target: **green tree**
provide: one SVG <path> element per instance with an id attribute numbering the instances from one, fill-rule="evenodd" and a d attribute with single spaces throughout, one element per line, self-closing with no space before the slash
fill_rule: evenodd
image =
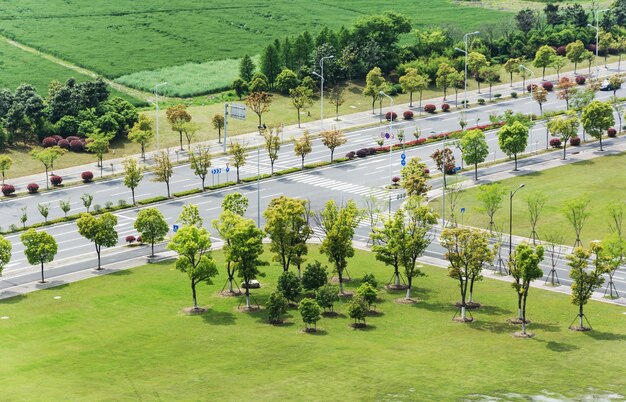
<path id="1" fill-rule="evenodd" d="M 302 285 L 300 281 L 296 275 L 293 272 L 285 271 L 278 278 L 277 286 L 277 290 L 281 292 L 289 301 L 296 303 L 298 298 L 302 291 Z"/>
<path id="2" fill-rule="evenodd" d="M 161 151 L 153 156 L 154 166 L 152 172 L 155 177 L 151 180 L 154 182 L 163 182 L 166 184 L 167 192 L 167 197 L 170 198 L 170 180 L 173 174 L 173 165 L 170 159 L 168 151 Z"/>
<path id="3" fill-rule="evenodd" d="M 97 157 L 98 162 L 97 166 L 100 167 L 101 173 L 101 178 L 103 175 L 103 159 L 104 155 L 108 153 L 110 148 L 110 142 L 114 137 L 114 133 L 108 133 L 102 132 L 97 129 L 89 135 L 85 147 L 87 151 L 94 153 Z"/>
<path id="4" fill-rule="evenodd" d="M 372 305 L 376 302 L 378 296 L 378 292 L 376 288 L 369 283 L 368 282 L 364 282 L 357 288 L 356 293 L 357 297 L 362 297 L 367 304 L 368 311 L 370 310 Z"/>
<path id="5" fill-rule="evenodd" d="M 479 72 L 481 68 L 488 66 L 489 63 L 484 55 L 478 52 L 470 52 L 467 57 L 467 67 L 470 73 L 474 78 L 477 82 L 478 86 L 478 93 L 480 93 L 480 89 L 481 77 Z"/>
<path id="6" fill-rule="evenodd" d="M 526 149 L 529 131 L 528 127 L 517 121 L 512 124 L 506 124 L 498 131 L 498 142 L 501 150 L 510 157 L 513 155 L 515 163 L 514 167 L 514 171 L 517 171 L 517 154 L 522 152 Z"/>
<path id="7" fill-rule="evenodd" d="M 509 58 L 504 64 L 503 66 L 506 72 L 509 73 L 510 77 L 510 87 L 514 86 L 513 85 L 512 83 L 513 81 L 513 73 L 519 71 L 520 67 L 519 67 L 522 62 L 522 58 Z"/>
<path id="8" fill-rule="evenodd" d="M 426 166 L 418 157 L 414 157 L 409 160 L 408 164 L 401 169 L 401 186 L 406 190 L 408 197 L 413 195 L 420 196 L 425 194 L 431 187 L 426 183 L 429 176 L 426 172 Z"/>
<path id="9" fill-rule="evenodd" d="M 84 193 L 81 197 L 81 201 L 82 201 L 85 208 L 86 208 L 87 212 L 89 212 L 90 207 L 93 201 L 93 195 L 88 193 Z"/>
<path id="10" fill-rule="evenodd" d="M 336 117 L 334 121 L 339 121 L 339 108 L 346 102 L 345 93 L 344 89 L 343 89 L 338 86 L 336 86 L 331 89 L 328 97 L 331 104 L 335 106 Z"/>
<path id="11" fill-rule="evenodd" d="M 439 67 L 436 74 L 436 83 L 437 87 L 443 90 L 444 95 L 442 100 L 446 101 L 447 91 L 448 88 L 453 85 L 453 81 L 454 75 L 458 72 L 455 68 L 451 66 L 446 63 L 442 63 Z"/>
<path id="12" fill-rule="evenodd" d="M 127 158 L 123 160 L 124 174 L 124 184 L 127 188 L 131 189 L 132 201 L 133 205 L 137 204 L 136 203 L 135 198 L 135 190 L 143 178 L 142 169 L 138 165 L 136 159 L 132 158 Z"/>
<path id="13" fill-rule="evenodd" d="M 191 143 L 200 129 L 200 127 L 197 123 L 189 122 L 182 125 L 182 129 L 186 139 L 188 146 L 187 150 L 189 154 L 190 152 L 191 154 Z"/>
<path id="14" fill-rule="evenodd" d="M 274 44 L 269 44 L 263 51 L 261 54 L 260 67 L 261 72 L 267 76 L 270 87 L 274 87 L 274 85 L 281 68 L 280 55 L 278 50 Z"/>
<path id="15" fill-rule="evenodd" d="M 560 80 L 560 73 L 562 69 L 566 66 L 567 62 L 566 58 L 561 56 L 555 56 L 552 60 L 550 64 L 550 67 L 554 68 L 556 70 L 557 74 L 557 80 Z"/>
<path id="16" fill-rule="evenodd" d="M 275 87 L 283 94 L 288 94 L 292 90 L 298 86 L 299 80 L 296 74 L 291 69 L 285 68 L 280 72 L 276 78 L 276 83 Z"/>
<path id="17" fill-rule="evenodd" d="M 362 296 L 356 295 L 352 300 L 348 307 L 348 314 L 350 318 L 354 319 L 354 325 L 355 327 L 360 324 L 362 326 L 366 326 L 366 317 L 369 311 L 367 303 Z"/>
<path id="18" fill-rule="evenodd" d="M 107 212 L 96 217 L 88 213 L 83 213 L 76 222 L 79 234 L 88 240 L 94 243 L 95 248 L 97 255 L 98 265 L 97 270 L 101 270 L 101 251 L 102 247 L 112 247 L 116 245 L 118 241 L 118 235 L 115 229 L 117 222 L 117 217 L 112 214 Z"/>
<path id="19" fill-rule="evenodd" d="M 71 199 L 68 198 L 68 200 L 59 200 L 59 206 L 62 211 L 63 211 L 64 215 L 65 219 L 66 218 L 68 213 L 71 209 Z"/>
<path id="20" fill-rule="evenodd" d="M 399 80 L 401 86 L 403 91 L 409 93 L 410 101 L 409 107 L 413 107 L 413 92 L 419 92 L 420 96 L 419 101 L 419 107 L 421 111 L 422 95 L 423 91 L 428 88 L 429 81 L 428 77 L 418 74 L 417 69 L 413 68 L 407 68 L 405 75 L 401 76 Z"/>
<path id="21" fill-rule="evenodd" d="M 232 143 L 231 141 L 229 152 L 231 156 L 230 162 L 236 169 L 237 183 L 240 183 L 240 169 L 246 162 L 246 151 L 244 147 L 239 143 Z"/>
<path id="22" fill-rule="evenodd" d="M 337 286 L 330 284 L 325 284 L 318 288 L 316 292 L 316 300 L 321 308 L 322 308 L 326 311 L 332 312 L 334 309 L 334 305 L 339 299 L 339 289 Z"/>
<path id="23" fill-rule="evenodd" d="M 197 205 L 192 204 L 184 205 L 178 218 L 176 222 L 180 223 L 184 226 L 195 226 L 202 229 L 203 224 L 203 220 L 198 209 Z"/>
<path id="24" fill-rule="evenodd" d="M 489 100 L 492 101 L 492 85 L 500 81 L 500 66 L 487 66 L 479 69 L 479 75 L 481 76 L 481 80 L 485 82 L 489 85 Z"/>
<path id="25" fill-rule="evenodd" d="M 566 56 L 570 61 L 574 63 L 574 74 L 578 73 L 577 72 L 577 67 L 578 63 L 582 62 L 584 59 L 583 55 L 585 51 L 585 47 L 582 41 L 577 40 L 566 45 Z"/>
<path id="26" fill-rule="evenodd" d="M 178 104 L 178 105 L 170 107 L 166 109 L 166 117 L 171 127 L 172 131 L 179 133 L 180 150 L 183 150 L 183 130 L 185 123 L 189 123 L 192 119 L 192 116 L 188 113 L 186 109 L 186 105 L 182 104 Z"/>
<path id="27" fill-rule="evenodd" d="M 579 121 L 576 115 L 572 113 L 568 113 L 562 116 L 558 116 L 549 121 L 547 125 L 549 131 L 553 133 L 554 135 L 558 135 L 560 139 L 563 146 L 563 160 L 567 159 L 566 158 L 566 152 L 567 144 L 570 138 L 576 136 L 578 129 L 580 125 Z"/>
<path id="28" fill-rule="evenodd" d="M 282 317 L 287 311 L 288 305 L 288 301 L 283 295 L 280 291 L 276 291 L 271 293 L 266 303 L 266 308 L 268 312 L 268 319 L 270 323 L 279 324 L 283 322 Z"/>
<path id="29" fill-rule="evenodd" d="M 330 162 L 333 163 L 334 150 L 338 147 L 345 144 L 347 142 L 347 138 L 343 132 L 337 129 L 330 130 L 326 130 L 319 134 L 322 140 L 322 144 L 328 148 L 331 152 L 331 157 Z"/>
<path id="30" fill-rule="evenodd" d="M 240 193 L 230 193 L 225 196 L 222 202 L 222 210 L 226 211 L 230 211 L 240 216 L 244 215 L 248 207 L 249 203 L 248 198 L 244 196 Z"/>
<path id="31" fill-rule="evenodd" d="M 219 219 L 212 220 L 212 226 L 217 232 L 220 238 L 224 241 L 225 245 L 224 247 L 230 246 L 234 230 L 237 224 L 243 217 L 232 211 L 223 207 Z M 237 294 L 234 290 L 234 276 L 236 271 L 235 267 L 236 267 L 235 261 L 227 259 L 225 261 L 225 265 L 227 276 L 227 281 L 229 289 L 228 291 L 232 295 Z"/>
<path id="32" fill-rule="evenodd" d="M 295 155 L 301 157 L 301 170 L 304 170 L 304 164 L 305 158 L 308 154 L 312 152 L 312 139 L 308 131 L 309 130 L 305 130 L 302 137 L 293 140 L 294 142 L 294 151 Z"/>
<path id="33" fill-rule="evenodd" d="M 241 100 L 242 100 L 243 95 L 248 91 L 248 83 L 240 78 L 238 78 L 233 81 L 232 86 L 232 87 L 236 94 L 240 101 Z"/>
<path id="34" fill-rule="evenodd" d="M 581 118 L 581 122 L 586 132 L 587 132 L 593 137 L 599 139 L 600 143 L 600 151 L 603 151 L 602 140 L 603 133 L 615 123 L 612 107 L 609 102 L 602 102 L 598 100 L 594 100 L 583 109 Z"/>
<path id="35" fill-rule="evenodd" d="M 57 243 L 53 236 L 43 231 L 38 233 L 35 229 L 30 229 L 21 235 L 20 239 L 24 247 L 24 253 L 29 264 L 34 265 L 40 264 L 41 270 L 41 278 L 40 283 L 45 283 L 44 272 L 44 264 L 53 261 L 58 249 Z"/>
<path id="36" fill-rule="evenodd" d="M 302 86 L 298 86 L 292 89 L 289 89 L 289 95 L 293 105 L 297 112 L 298 124 L 298 128 L 300 128 L 301 121 L 300 114 L 301 109 L 312 106 L 313 100 L 312 102 L 313 91 L 306 87 Z"/>
<path id="37" fill-rule="evenodd" d="M 535 54 L 535 58 L 533 62 L 533 65 L 538 68 L 542 68 L 542 79 L 545 79 L 545 71 L 546 67 L 550 66 L 551 63 L 554 57 L 556 57 L 556 51 L 551 46 L 545 45 L 539 48 Z"/>
<path id="38" fill-rule="evenodd" d="M 139 210 L 137 217 L 134 223 L 134 227 L 141 235 L 143 242 L 150 243 L 151 245 L 151 257 L 154 257 L 154 247 L 155 243 L 164 240 L 169 230 L 169 227 L 162 214 L 157 208 L 153 207 Z"/>
<path id="39" fill-rule="evenodd" d="M 211 278 L 218 274 L 215 262 L 211 256 L 211 244 L 210 235 L 206 229 L 198 227 L 194 225 L 183 225 L 175 234 L 168 244 L 167 248 L 178 253 L 178 258 L 175 265 L 176 269 L 187 274 L 190 280 L 193 300 L 194 304 L 193 309 L 197 311 L 203 311 L 198 307 L 196 293 L 196 285 L 202 282 L 212 284 Z"/>
<path id="40" fill-rule="evenodd" d="M 483 131 L 478 129 L 470 130 L 464 133 L 460 141 L 459 145 L 462 151 L 463 160 L 468 164 L 473 164 L 474 166 L 475 180 L 478 180 L 477 169 L 477 165 L 485 161 L 489 153 L 489 148 Z"/>
<path id="41" fill-rule="evenodd" d="M 0 276 L 2 273 L 3 269 L 7 266 L 11 259 L 12 247 L 12 243 L 4 237 L 0 235 Z"/>
<path id="42" fill-rule="evenodd" d="M 5 155 L 0 155 L 0 171 L 2 175 L 2 185 L 6 184 L 5 183 L 5 180 L 6 172 L 11 168 L 13 161 L 9 156 Z"/>
<path id="43" fill-rule="evenodd" d="M 566 201 L 563 207 L 563 212 L 566 218 L 573 227 L 576 237 L 574 247 L 581 246 L 582 248 L 582 242 L 580 238 L 580 234 L 588 217 L 590 216 L 588 209 L 590 201 L 587 195 L 582 195 Z"/>
<path id="44" fill-rule="evenodd" d="M 502 207 L 503 198 L 506 191 L 501 184 L 496 182 L 496 183 L 487 184 L 479 186 L 479 191 L 477 198 L 480 203 L 480 209 L 484 212 L 486 212 L 490 219 L 488 227 L 491 234 L 495 228 L 494 217 L 495 213 Z"/>
<path id="45" fill-rule="evenodd" d="M 270 106 L 272 102 L 272 95 L 262 91 L 258 92 L 253 92 L 249 94 L 246 98 L 246 104 L 258 117 L 258 126 L 261 127 L 262 125 L 262 115 L 266 112 L 270 110 Z"/>
<path id="46" fill-rule="evenodd" d="M 305 330 L 315 332 L 316 330 L 316 323 L 320 320 L 321 316 L 321 311 L 320 307 L 317 302 L 313 299 L 305 298 L 300 301 L 298 309 L 302 317 L 302 319 L 305 325 Z M 310 328 L 312 324 L 314 327 Z"/>
<path id="47" fill-rule="evenodd" d="M 509 270 L 514 280 L 511 287 L 516 291 L 518 299 L 518 319 L 522 326 L 522 334 L 526 336 L 526 314 L 527 298 L 531 282 L 535 280 L 543 277 L 543 271 L 540 266 L 540 264 L 544 257 L 544 250 L 541 245 L 534 248 L 524 242 L 516 247 L 511 256 L 509 262 Z"/>
<path id="48" fill-rule="evenodd" d="M 44 218 L 44 222 L 47 222 L 48 214 L 49 216 L 50 204 L 48 203 L 41 203 L 43 204 L 38 204 L 38 209 L 40 213 Z"/>
<path id="49" fill-rule="evenodd" d="M 334 267 L 339 279 L 340 292 L 343 293 L 343 274 L 347 267 L 347 259 L 354 255 L 354 249 L 352 243 L 354 232 L 361 218 L 361 213 L 353 200 L 349 200 L 345 205 L 337 206 L 334 200 L 329 200 L 326 204 L 324 209 L 316 215 L 316 220 L 318 225 L 324 234 L 324 238 L 320 250 L 321 253 L 326 255 L 329 261 Z"/>
<path id="50" fill-rule="evenodd" d="M 145 148 L 148 142 L 153 138 L 155 134 L 153 130 L 153 122 L 150 118 L 143 114 L 141 114 L 138 121 L 132 127 L 128 134 L 128 138 L 131 142 L 140 144 L 141 150 L 141 156 L 145 163 Z"/>
<path id="51" fill-rule="evenodd" d="M 246 54 L 240 61 L 239 70 L 239 77 L 245 82 L 249 82 L 251 81 L 256 69 L 256 67 L 253 61 L 250 56 Z"/>
<path id="52" fill-rule="evenodd" d="M 212 118 L 211 123 L 213 128 L 217 130 L 218 130 L 218 143 L 221 143 L 221 131 L 224 127 L 225 119 L 224 121 L 224 116 L 218 113 L 216 113 Z"/>
<path id="53" fill-rule="evenodd" d="M 372 101 L 372 114 L 375 114 L 375 103 L 380 97 L 380 92 L 384 90 L 386 86 L 386 82 L 379 67 L 376 67 L 369 71 L 366 77 L 366 83 L 365 87 L 363 91 L 363 95 L 371 97 Z"/>
<path id="54" fill-rule="evenodd" d="M 212 163 L 212 159 L 209 146 L 198 146 L 195 152 L 189 155 L 190 166 L 195 176 L 197 176 L 201 179 L 202 187 L 202 191 L 205 192 L 205 181 Z"/>
<path id="55" fill-rule="evenodd" d="M 55 147 L 46 148 L 39 150 L 32 150 L 30 153 L 31 157 L 40 162 L 44 165 L 45 169 L 46 179 L 46 188 L 49 189 L 49 172 L 53 169 L 54 163 L 57 159 L 64 155 L 66 151 L 58 146 L 53 146 Z"/>
<path id="56" fill-rule="evenodd" d="M 271 175 L 273 175 L 274 165 L 275 161 L 277 160 L 279 151 L 281 147 L 281 143 L 280 138 L 277 131 L 275 132 L 272 128 L 268 128 L 262 131 L 262 135 L 264 139 L 264 147 L 267 152 L 271 167 Z"/>
<path id="57" fill-rule="evenodd" d="M 538 235 L 536 229 L 537 223 L 543 209 L 547 200 L 546 195 L 540 191 L 529 193 L 526 199 L 529 214 L 529 218 L 531 229 L 531 233 L 530 237 L 532 238 L 534 244 L 536 244 L 536 240 L 538 239 Z"/>
<path id="58" fill-rule="evenodd" d="M 316 260 L 312 263 L 307 264 L 302 276 L 302 285 L 305 290 L 316 291 L 328 282 L 327 268 L 320 263 L 320 262 Z"/>

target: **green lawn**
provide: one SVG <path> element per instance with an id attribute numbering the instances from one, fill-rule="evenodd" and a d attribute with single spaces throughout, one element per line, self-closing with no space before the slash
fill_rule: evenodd
<path id="1" fill-rule="evenodd" d="M 589 207 L 590 216 L 586 221 L 581 234 L 582 241 L 586 245 L 592 240 L 605 238 L 608 234 L 609 215 L 606 209 L 607 204 L 613 201 L 626 199 L 626 172 L 621 167 L 626 161 L 626 154 L 606 156 L 525 175 L 501 181 L 507 192 L 503 199 L 502 207 L 496 214 L 494 219 L 497 226 L 508 232 L 509 222 L 509 189 L 515 189 L 521 184 L 526 184 L 513 198 L 513 233 L 522 236 L 530 236 L 530 224 L 526 199 L 530 193 L 540 191 L 547 195 L 547 201 L 538 221 L 537 230 L 540 237 L 553 233 L 559 233 L 563 236 L 565 244 L 574 245 L 575 233 L 562 211 L 566 201 L 583 194 L 587 194 L 591 200 Z M 477 198 L 478 188 L 473 188 L 461 193 L 459 197 L 458 208 L 465 207 L 463 224 L 486 228 L 489 221 L 486 213 L 482 212 Z M 553 153 L 555 159 L 562 157 L 562 150 Z"/>
<path id="2" fill-rule="evenodd" d="M 11 317 L 0 321 L 0 343 L 4 362 L 0 367 L 0 391 L 12 400 L 340 400 L 459 400 L 475 395 L 501 396 L 512 392 L 530 396 L 549 391 L 571 397 L 609 392 L 626 394 L 623 364 L 625 357 L 626 324 L 622 307 L 592 302 L 585 308 L 595 331 L 575 334 L 566 328 L 577 312 L 565 295 L 533 289 L 529 299 L 530 330 L 537 334 L 532 340 L 515 339 L 510 334 L 517 329 L 504 321 L 515 313 L 515 296 L 508 283 L 489 280 L 479 284 L 475 294 L 484 307 L 474 313 L 475 323 L 459 324 L 451 321 L 457 296 L 456 284 L 442 268 L 426 267 L 427 277 L 417 280 L 419 304 L 399 305 L 392 301 L 401 295 L 382 292 L 377 315 L 368 318 L 369 330 L 352 330 L 343 302 L 336 308 L 343 316 L 320 320 L 318 335 L 301 333 L 302 324 L 296 311 L 292 310 L 286 325 L 276 327 L 266 324 L 266 312 L 241 313 L 236 310 L 239 300 L 216 296 L 225 280 L 223 274 L 210 286 L 199 286 L 199 302 L 211 309 L 202 316 L 185 316 L 180 309 L 191 304 L 187 277 L 174 270 L 172 263 L 162 263 L 79 282 L 0 302 L 0 316 Z M 364 273 L 373 272 L 382 283 L 392 274 L 368 253 L 358 252 L 349 265 L 353 288 Z M 274 264 L 263 268 L 268 277 L 261 278 L 262 288 L 253 294 L 261 304 L 275 285 L 280 268 Z M 312 247 L 310 259 L 320 258 L 316 247 Z"/>

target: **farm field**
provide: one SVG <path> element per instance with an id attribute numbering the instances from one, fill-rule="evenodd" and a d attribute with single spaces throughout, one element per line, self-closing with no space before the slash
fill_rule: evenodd
<path id="1" fill-rule="evenodd" d="M 626 163 L 626 153 L 617 155 L 606 155 L 602 157 L 520 176 L 502 181 L 502 185 L 507 191 L 503 199 L 502 207 L 495 215 L 494 220 L 497 227 L 503 228 L 508 234 L 509 216 L 509 190 L 517 188 L 521 183 L 526 184 L 515 196 L 513 202 L 513 234 L 521 236 L 529 236 L 531 232 L 526 198 L 532 193 L 539 191 L 547 195 L 547 201 L 538 221 L 537 230 L 540 238 L 552 233 L 560 233 L 563 237 L 563 244 L 574 245 L 575 233 L 562 211 L 566 202 L 581 195 L 587 195 L 590 200 L 588 211 L 590 215 L 584 224 L 581 236 L 584 245 L 588 246 L 590 241 L 604 238 L 609 234 L 608 230 L 610 218 L 606 207 L 610 202 L 624 200 L 626 192 L 626 173 L 619 167 Z M 473 188 L 460 193 L 458 205 L 465 208 L 464 224 L 487 229 L 489 220 L 486 213 L 480 211 L 479 201 L 477 200 L 478 188 Z M 553 152 L 554 158 L 562 158 L 562 150 Z M 624 141 L 621 136 L 617 141 Z"/>
<path id="2" fill-rule="evenodd" d="M 210 309 L 204 315 L 188 316 L 180 311 L 192 303 L 187 276 L 175 270 L 172 263 L 160 263 L 57 287 L 0 302 L 0 315 L 10 317 L 0 322 L 0 336 L 3 364 L 0 368 L 0 390 L 15 400 L 32 400 L 32 395 L 45 387 L 45 399 L 135 400 L 140 399 L 187 400 L 199 399 L 254 400 L 464 400 L 518 396 L 521 400 L 540 395 L 579 397 L 589 395 L 626 394 L 626 383 L 621 370 L 626 353 L 620 346 L 626 338 L 622 307 L 590 301 L 585 310 L 595 330 L 581 334 L 566 329 L 577 311 L 565 295 L 532 288 L 529 303 L 530 330 L 537 335 L 532 339 L 515 339 L 510 334 L 518 329 L 505 321 L 515 313 L 516 297 L 508 283 L 494 280 L 479 282 L 475 294 L 484 307 L 474 312 L 475 322 L 462 325 L 451 320 L 458 294 L 456 282 L 442 268 L 424 267 L 428 277 L 417 279 L 417 305 L 404 305 L 393 303 L 401 294 L 381 291 L 375 314 L 367 318 L 367 330 L 352 330 L 345 300 L 337 304 L 338 317 L 320 319 L 317 334 L 303 334 L 299 313 L 291 308 L 285 325 L 269 326 L 265 310 L 247 314 L 237 311 L 238 299 L 217 296 L 226 278 L 222 275 L 214 279 L 215 285 L 198 285 L 199 304 Z M 347 286 L 353 291 L 365 273 L 373 273 L 383 283 L 392 273 L 369 253 L 358 251 L 348 267 L 353 279 Z M 281 268 L 273 264 L 262 269 L 268 275 L 260 280 L 263 287 L 252 294 L 262 306 L 273 289 Z M 320 259 L 317 246 L 311 246 L 310 260 Z M 221 252 L 214 252 L 216 259 L 221 261 Z"/>

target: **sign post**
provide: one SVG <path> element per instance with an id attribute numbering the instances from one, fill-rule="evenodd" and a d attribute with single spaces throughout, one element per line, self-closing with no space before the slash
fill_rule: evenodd
<path id="1" fill-rule="evenodd" d="M 229 114 L 233 118 L 239 120 L 246 120 L 246 106 L 241 104 L 234 104 L 236 103 L 231 104 L 225 103 L 224 106 L 224 136 L 223 151 L 226 155 L 227 149 L 227 130 L 228 118 Z M 230 112 L 227 110 L 230 105 Z"/>

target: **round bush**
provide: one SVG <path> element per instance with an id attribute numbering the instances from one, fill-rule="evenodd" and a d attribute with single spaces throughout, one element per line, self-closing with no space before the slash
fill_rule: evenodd
<path id="1" fill-rule="evenodd" d="M 76 136 L 69 136 L 65 138 L 67 139 L 66 140 L 71 143 L 71 142 L 76 140 L 80 140 L 80 137 Z"/>
<path id="2" fill-rule="evenodd" d="M 50 181 L 53 186 L 57 186 L 61 185 L 62 181 L 63 181 L 62 177 L 57 175 L 52 175 L 54 176 L 50 176 Z"/>
<path id="3" fill-rule="evenodd" d="M 63 136 L 57 135 L 53 135 L 52 138 L 54 138 L 57 142 L 57 143 L 65 138 L 61 137 Z"/>
<path id="4" fill-rule="evenodd" d="M 356 152 L 356 156 L 360 158 L 364 158 L 365 157 L 369 154 L 368 150 L 364 148 L 365 149 L 360 149 Z"/>
<path id="5" fill-rule="evenodd" d="M 414 115 L 414 113 L 412 111 L 408 110 L 403 112 L 403 117 L 405 120 L 409 120 L 413 119 Z"/>
<path id="6" fill-rule="evenodd" d="M 57 145 L 57 141 L 55 138 L 51 137 L 45 137 L 42 142 L 42 146 L 45 148 L 52 147 Z"/>
<path id="7" fill-rule="evenodd" d="M 615 128 L 609 128 L 607 131 L 608 137 L 615 138 L 617 136 L 617 132 Z"/>
<path id="8" fill-rule="evenodd" d="M 586 77 L 580 75 L 575 77 L 575 80 L 578 85 L 584 85 L 586 81 Z"/>
<path id="9" fill-rule="evenodd" d="M 356 155 L 357 154 L 353 151 L 348 152 L 345 156 L 345 157 L 349 159 L 353 159 Z"/>
<path id="10" fill-rule="evenodd" d="M 400 181 L 400 177 L 396 176 L 395 175 L 392 179 L 392 181 L 395 185 L 396 184 Z"/>
<path id="11" fill-rule="evenodd" d="M 558 56 L 565 56 L 566 54 L 566 46 L 559 46 L 558 48 L 557 46 L 556 52 Z"/>
<path id="12" fill-rule="evenodd" d="M 136 240 L 138 243 L 142 243 L 143 241 L 142 242 L 142 238 L 141 236 L 137 236 Z"/>
<path id="13" fill-rule="evenodd" d="M 125 241 L 130 244 L 134 243 L 137 239 L 136 237 L 132 235 L 128 235 L 127 237 L 126 235 Z"/>
<path id="14" fill-rule="evenodd" d="M 529 84 L 526 86 L 527 92 L 528 92 L 530 93 L 532 88 L 533 93 L 537 87 L 537 84 Z"/>
<path id="15" fill-rule="evenodd" d="M 8 196 L 14 193 L 15 192 L 15 188 L 13 185 L 9 184 L 4 184 L 3 186 L 2 184 L 1 190 L 4 196 Z"/>
<path id="16" fill-rule="evenodd" d="M 436 109 L 436 106 L 433 104 L 426 104 L 424 107 L 424 111 L 428 113 L 435 113 Z"/>
<path id="17" fill-rule="evenodd" d="M 430 171 L 428 168 L 425 168 L 423 171 L 425 175 L 429 175 Z"/>
<path id="18" fill-rule="evenodd" d="M 397 113 L 393 112 L 387 112 L 385 115 L 386 120 L 389 121 L 396 121 L 397 119 Z"/>
<path id="19" fill-rule="evenodd" d="M 92 172 L 90 171 L 85 171 L 81 173 L 81 179 L 84 181 L 82 182 L 88 183 L 92 181 L 94 176 Z"/>
<path id="20" fill-rule="evenodd" d="M 80 140 L 74 140 L 70 142 L 70 151 L 75 152 L 80 152 L 84 151 L 84 145 L 82 141 Z"/>
<path id="21" fill-rule="evenodd" d="M 553 86 L 552 82 L 546 81 L 542 83 L 542 87 L 547 91 L 549 92 L 553 90 Z"/>
<path id="22" fill-rule="evenodd" d="M 516 98 L 518 97 L 518 93 L 514 91 L 512 92 L 511 93 L 511 97 L 515 99 Z"/>
<path id="23" fill-rule="evenodd" d="M 29 183 L 27 186 L 27 188 L 28 192 L 32 194 L 37 193 L 39 189 L 39 185 L 35 183 Z"/>
<path id="24" fill-rule="evenodd" d="M 551 138 L 549 142 L 549 145 L 554 148 L 557 148 L 561 147 L 561 140 L 558 138 Z"/>
<path id="25" fill-rule="evenodd" d="M 372 147 L 367 149 L 368 155 L 376 155 L 377 152 L 375 148 Z"/>
<path id="26" fill-rule="evenodd" d="M 450 105 L 446 103 L 445 103 L 441 105 L 441 110 L 445 112 L 448 112 L 450 109 Z"/>
<path id="27" fill-rule="evenodd" d="M 480 105 L 484 105 L 485 103 L 485 99 L 483 98 L 479 98 L 478 97 L 477 102 Z"/>
<path id="28" fill-rule="evenodd" d="M 580 146 L 581 141 L 580 137 L 576 137 L 578 136 L 574 137 L 571 137 L 569 140 L 570 145 L 573 146 Z"/>
<path id="29" fill-rule="evenodd" d="M 61 148 L 68 150 L 70 149 L 70 143 L 66 139 L 62 139 L 57 142 L 57 145 Z"/>

